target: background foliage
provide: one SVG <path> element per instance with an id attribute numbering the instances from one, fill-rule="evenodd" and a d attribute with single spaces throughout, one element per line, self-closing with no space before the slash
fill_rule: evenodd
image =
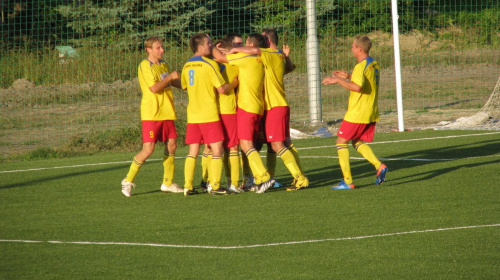
<path id="1" fill-rule="evenodd" d="M 232 32 L 244 34 L 264 28 L 276 28 L 279 32 L 292 29 L 296 36 L 306 35 L 306 13 L 304 0 L 250 0 L 238 1 L 216 0 L 207 1 L 195 0 L 173 0 L 169 1 L 149 0 L 132 0 L 110 1 L 103 0 L 83 1 L 58 0 L 34 1 L 2 0 L 0 7 L 4 16 L 1 26 L 1 49 L 27 47 L 29 48 L 71 43 L 77 46 L 92 46 L 107 47 L 124 50 L 140 48 L 142 40 L 151 35 L 159 35 L 179 44 L 185 44 L 190 36 L 196 32 L 207 32 L 216 37 Z M 481 27 L 487 30 L 482 38 L 482 42 L 491 44 L 495 39 L 495 32 L 499 31 L 499 13 L 491 6 L 498 6 L 498 2 L 494 0 L 466 1 L 414 0 L 416 1 L 398 1 L 402 33 L 417 30 L 434 32 L 436 28 L 458 26 L 465 28 Z M 326 30 L 334 36 L 349 34 L 367 33 L 377 30 L 390 32 L 392 28 L 390 0 L 318 0 L 317 5 L 317 16 L 319 29 Z"/>
<path id="2" fill-rule="evenodd" d="M 0 157 L 41 149 L 31 157 L 67 154 L 51 150 L 63 147 L 70 153 L 110 150 L 137 150 L 142 142 L 137 129 L 140 122 L 139 106 L 141 94 L 137 81 L 137 66 L 145 54 L 142 48 L 143 39 L 152 35 L 162 35 L 167 51 L 164 56 L 173 69 L 180 70 L 191 54 L 186 41 L 193 33 L 206 32 L 217 39 L 229 33 L 247 34 L 274 27 L 280 35 L 280 42 L 291 45 L 293 60 L 298 69 L 285 77 L 286 91 L 291 110 L 292 127 L 309 133 L 318 128 L 310 126 L 306 41 L 306 0 L 244 0 L 240 1 L 218 0 L 171 0 L 167 1 L 149 0 L 56 0 L 38 1 L 5 0 L 0 2 L 0 111 Z M 491 0 L 460 1 L 410 0 L 398 2 L 405 123 L 408 128 L 419 128 L 472 115 L 482 107 L 491 94 L 500 73 L 500 2 Z M 321 76 L 336 70 L 351 71 L 355 63 L 349 50 L 353 35 L 367 33 L 374 43 L 371 54 L 380 64 L 382 71 L 379 105 L 382 116 L 377 128 L 383 131 L 391 131 L 397 127 L 397 115 L 391 9 L 391 0 L 317 0 L 316 8 Z M 333 132 L 346 109 L 345 91 L 342 87 L 322 86 L 321 97 L 323 124 Z M 174 88 L 177 123 L 181 144 L 185 125 L 186 94 Z M 73 47 L 73 53 L 60 51 Z"/>

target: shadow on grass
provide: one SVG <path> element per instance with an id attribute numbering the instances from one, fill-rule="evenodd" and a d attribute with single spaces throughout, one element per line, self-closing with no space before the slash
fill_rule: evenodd
<path id="1" fill-rule="evenodd" d="M 26 176 L 26 181 L 19 183 L 9 184 L 0 186 L 0 190 L 3 189 L 19 188 L 26 187 L 36 187 L 36 184 L 48 182 L 61 179 L 88 175 L 116 170 L 125 168 L 121 165 L 120 165 L 118 166 L 109 167 L 96 170 L 92 170 L 84 171 L 78 170 L 74 172 L 70 173 L 63 174 L 55 176 L 48 176 L 44 178 L 40 178 L 35 180 L 31 180 L 30 176 Z M 39 174 L 36 175 L 39 176 Z"/>
<path id="2" fill-rule="evenodd" d="M 391 155 L 381 159 L 389 168 L 389 172 L 387 176 L 387 181 L 382 185 L 396 185 L 414 182 L 427 179 L 432 179 L 438 176 L 464 168 L 474 167 L 500 163 L 500 160 L 492 160 L 487 162 L 477 163 L 457 163 L 457 160 L 463 159 L 469 157 L 483 157 L 497 154 L 500 150 L 500 139 L 496 140 L 486 140 L 480 142 L 421 150 Z M 310 184 L 310 188 L 315 188 L 330 187 L 336 185 L 342 178 L 342 174 L 337 159 L 332 159 L 330 165 L 312 169 L 305 169 L 305 175 L 309 178 Z M 357 188 L 376 187 L 375 182 L 376 172 L 371 164 L 365 160 L 351 160 L 351 171 Z M 418 172 L 418 168 L 438 162 L 446 162 L 450 162 L 450 166 L 422 173 Z M 268 191 L 286 191 L 286 188 L 291 183 L 292 179 L 288 174 L 282 174 L 276 177 L 276 179 L 286 187 L 272 189 Z M 391 177 L 391 173 L 401 169 L 415 168 L 415 173 L 409 176 L 403 177 Z M 356 184 L 357 179 L 373 179 L 373 183 L 361 185 Z M 351 152 L 351 157 L 360 157 L 360 154 L 356 152 Z M 373 151 L 377 156 L 377 151 L 376 147 L 372 147 Z M 411 179 L 401 183 L 399 182 L 406 179 Z"/>
<path id="3" fill-rule="evenodd" d="M 388 183 L 383 184 L 397 185 L 425 180 L 429 180 L 449 172 L 453 172 L 463 168 L 467 168 L 500 163 L 500 159 L 496 159 L 485 162 L 477 163 L 459 163 L 457 160 L 474 157 L 484 157 L 496 154 L 500 151 L 500 139 L 498 140 L 489 140 L 462 145 L 458 145 L 421 150 L 398 154 L 387 157 L 387 161 L 382 160 L 389 168 L 389 172 L 387 176 Z M 352 168 L 353 177 L 358 177 L 362 178 L 368 176 L 372 176 L 375 181 L 375 174 L 370 163 L 364 166 L 358 166 L 358 168 Z M 419 172 L 418 169 L 426 165 L 435 163 L 438 162 L 450 162 L 449 167 L 446 167 L 424 172 Z M 391 178 L 391 172 L 408 168 L 412 168 L 416 171 L 411 175 L 403 177 L 399 177 Z M 361 186 L 357 186 L 357 188 L 369 187 L 370 185 Z"/>

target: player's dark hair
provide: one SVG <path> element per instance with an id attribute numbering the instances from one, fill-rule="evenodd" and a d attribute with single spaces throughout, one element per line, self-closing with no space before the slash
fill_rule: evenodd
<path id="1" fill-rule="evenodd" d="M 253 44 L 254 47 L 264 48 L 268 47 L 268 43 L 266 39 L 262 34 L 257 33 L 253 33 L 249 35 L 248 36 L 248 42 L 252 44 Z"/>
<path id="2" fill-rule="evenodd" d="M 264 29 L 263 31 L 263 35 L 265 35 L 273 44 L 277 45 L 278 43 L 278 36 L 277 32 L 273 29 Z"/>
<path id="3" fill-rule="evenodd" d="M 195 53 L 198 51 L 198 46 L 202 45 L 208 37 L 208 35 L 203 33 L 199 33 L 194 35 L 190 38 L 190 42 L 189 42 L 191 50 Z"/>
<path id="4" fill-rule="evenodd" d="M 227 34 L 226 38 L 230 40 L 232 42 L 236 36 L 237 37 L 243 38 L 241 34 L 237 33 L 230 33 L 228 34 Z"/>
<path id="5" fill-rule="evenodd" d="M 229 38 L 227 37 L 217 41 L 214 45 L 224 49 L 229 50 L 233 49 L 233 47 L 232 40 Z"/>

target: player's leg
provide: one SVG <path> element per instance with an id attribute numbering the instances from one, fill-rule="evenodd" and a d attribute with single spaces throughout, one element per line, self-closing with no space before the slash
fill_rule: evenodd
<path id="1" fill-rule="evenodd" d="M 202 154 L 201 164 L 202 168 L 202 181 L 200 182 L 200 186 L 202 190 L 202 191 L 206 191 L 207 185 L 209 181 L 210 170 L 209 169 L 210 164 L 212 157 L 212 152 L 210 148 L 206 143 L 204 147 Z"/>
<path id="2" fill-rule="evenodd" d="M 223 145 L 224 135 L 221 121 L 212 122 L 199 124 L 203 139 L 205 143 L 209 143 L 210 148 L 212 152 L 212 158 L 209 164 L 209 183 L 207 190 L 212 195 L 227 194 L 227 191 L 220 186 L 220 182 L 222 170 L 222 158 L 224 150 Z"/>
<path id="3" fill-rule="evenodd" d="M 277 155 L 281 158 L 286 168 L 288 169 L 294 180 L 295 184 L 287 189 L 289 191 L 301 189 L 309 186 L 309 182 L 307 178 L 301 172 L 291 151 L 285 146 L 283 142 L 271 142 L 272 148 L 276 151 Z"/>
<path id="4" fill-rule="evenodd" d="M 143 146 L 141 151 L 137 154 L 134 157 L 129 170 L 126 177 L 125 176 L 125 181 L 132 182 L 133 182 L 139 170 L 145 162 L 151 155 L 154 151 L 155 147 L 155 143 L 153 142 L 146 142 L 148 143 L 143 143 Z"/>
<path id="5" fill-rule="evenodd" d="M 266 167 L 271 177 L 274 177 L 276 168 L 276 161 L 277 155 L 275 151 L 273 149 L 271 143 L 267 143 L 266 161 Z"/>
<path id="6" fill-rule="evenodd" d="M 265 167 L 259 153 L 253 146 L 252 141 L 240 139 L 240 143 L 242 150 L 245 154 L 248 160 L 250 168 L 255 179 L 255 184 L 261 184 L 261 183 L 269 180 L 270 176 Z"/>
<path id="7" fill-rule="evenodd" d="M 240 171 L 240 163 L 239 150 L 238 145 L 235 146 L 231 147 L 230 146 L 228 155 L 229 161 L 230 176 L 231 180 L 230 183 L 231 185 L 229 186 L 230 190 L 239 193 L 244 191 L 239 187 Z"/>
<path id="8" fill-rule="evenodd" d="M 175 170 L 175 155 L 177 147 L 177 135 L 175 127 L 174 122 L 170 120 L 171 121 L 163 121 L 163 132 L 162 139 L 166 139 L 165 143 L 165 147 L 163 159 L 164 174 L 163 175 L 163 182 L 160 188 L 162 192 L 182 193 L 183 189 L 173 182 L 174 178 Z"/>
<path id="9" fill-rule="evenodd" d="M 285 131 L 284 129 L 285 135 L 285 145 L 292 153 L 295 158 L 295 160 L 302 174 L 304 174 L 301 164 L 299 155 L 298 151 L 295 146 L 292 142 L 290 135 L 290 108 L 288 107 L 285 118 Z"/>
<path id="10" fill-rule="evenodd" d="M 241 188 L 242 188 L 246 190 L 251 188 L 254 182 L 253 175 L 252 177 L 251 171 L 248 160 L 248 159 L 243 151 L 240 156 L 240 163 L 242 170 L 243 177 L 242 184 Z"/>
<path id="11" fill-rule="evenodd" d="M 175 154 L 177 147 L 176 138 L 170 138 L 165 143 L 165 149 L 163 159 L 164 174 L 163 179 L 163 183 L 160 188 L 162 192 L 173 193 L 182 193 L 183 189 L 181 188 L 175 183 L 173 181 L 175 173 Z"/>
<path id="12" fill-rule="evenodd" d="M 228 186 L 229 187 L 231 183 L 231 173 L 229 159 L 229 149 L 225 148 L 224 147 L 224 151 L 222 159 L 223 168 L 224 174 L 226 178 L 226 182 Z"/>
<path id="13" fill-rule="evenodd" d="M 349 140 L 338 136 L 336 143 L 337 153 L 338 153 L 339 163 L 344 179 L 336 186 L 332 187 L 332 189 L 350 189 L 354 188 L 353 180 L 352 178 L 350 164 L 350 157 L 348 147 Z"/>
<path id="14" fill-rule="evenodd" d="M 143 165 L 147 159 L 154 151 L 155 146 L 155 142 L 147 142 L 143 144 L 143 148 L 139 153 L 135 155 L 131 164 L 128 172 L 126 176 L 121 183 L 122 189 L 122 193 L 127 197 L 131 196 L 131 189 L 135 186 L 134 182 L 135 178 L 139 171 L 139 170 Z"/>
<path id="15" fill-rule="evenodd" d="M 287 137 L 287 131 L 289 120 L 289 106 L 279 106 L 267 111 L 265 127 L 266 135 L 266 139 L 271 143 L 271 147 L 282 160 L 294 180 L 294 185 L 287 189 L 290 190 L 295 190 L 309 186 L 309 181 L 302 173 L 292 152 L 286 147 L 284 142 Z"/>
<path id="16" fill-rule="evenodd" d="M 128 172 L 125 178 L 121 181 L 122 193 L 127 197 L 131 196 L 131 191 L 132 187 L 135 187 L 134 181 L 137 174 L 144 163 L 154 151 L 155 147 L 155 143 L 161 139 L 163 127 L 163 123 L 156 121 L 141 121 L 142 129 L 142 139 L 143 145 L 142 149 L 139 153 L 135 155 L 131 164 Z"/>
<path id="17" fill-rule="evenodd" d="M 210 184 L 208 190 L 211 195 L 220 194 L 226 194 L 225 190 L 221 188 L 220 184 L 222 169 L 223 163 L 222 165 L 223 148 L 222 141 L 213 143 L 209 143 L 213 154 L 212 159 L 209 166 L 210 170 Z"/>
<path id="18" fill-rule="evenodd" d="M 228 190 L 239 194 L 243 190 L 239 187 L 240 171 L 240 164 L 237 128 L 237 118 L 236 114 L 221 114 L 220 116 L 221 118 L 224 136 L 223 146 L 224 148 L 223 164 L 226 177 Z"/>
<path id="19" fill-rule="evenodd" d="M 250 168 L 255 178 L 255 184 L 260 184 L 272 180 L 264 165 L 260 156 L 259 152 L 254 148 L 253 139 L 255 138 L 258 131 L 258 126 L 261 116 L 259 115 L 246 112 L 238 107 L 237 118 L 237 132 L 240 143 L 240 147 L 245 154 L 248 159 Z"/>
<path id="20" fill-rule="evenodd" d="M 189 195 L 194 194 L 193 182 L 197 156 L 198 156 L 200 145 L 203 139 L 199 125 L 199 124 L 188 123 L 186 130 L 186 138 L 185 142 L 189 145 L 188 150 L 188 154 L 186 157 L 184 169 L 184 195 L 188 196 Z"/>
<path id="21" fill-rule="evenodd" d="M 193 194 L 194 189 L 193 186 L 193 182 L 197 156 L 199 152 L 200 147 L 200 143 L 191 143 L 193 144 L 189 144 L 188 153 L 186 157 L 184 169 L 184 194 L 187 195 Z"/>
<path id="22" fill-rule="evenodd" d="M 375 184 L 379 185 L 385 181 L 385 177 L 388 170 L 387 166 L 381 162 L 375 155 L 372 150 L 365 142 L 372 142 L 374 137 L 376 123 L 374 122 L 369 124 L 365 124 L 360 133 L 359 138 L 352 142 L 354 148 L 366 159 L 374 166 L 375 170 L 377 170 Z"/>
<path id="23" fill-rule="evenodd" d="M 291 151 L 294 156 L 298 166 L 301 172 L 303 173 L 303 170 L 301 165 L 300 158 L 298 151 L 294 144 L 292 142 L 290 137 L 287 137 L 285 141 L 285 146 Z"/>

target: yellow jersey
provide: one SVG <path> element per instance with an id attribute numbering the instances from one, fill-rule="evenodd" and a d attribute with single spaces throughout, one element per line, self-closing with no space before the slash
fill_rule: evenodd
<path id="1" fill-rule="evenodd" d="M 218 94 L 218 100 L 219 110 L 220 114 L 236 114 L 236 99 L 235 88 L 226 94 Z M 223 64 L 219 64 L 222 76 L 227 84 L 231 82 L 238 76 L 238 67 L 224 63 Z"/>
<path id="2" fill-rule="evenodd" d="M 182 88 L 187 90 L 188 95 L 187 118 L 187 123 L 205 123 L 218 121 L 220 120 L 217 102 L 217 89 L 226 83 L 225 82 L 220 72 L 219 65 L 212 59 L 202 56 L 195 56 L 188 60 L 184 66 L 181 75 L 181 80 Z"/>
<path id="3" fill-rule="evenodd" d="M 239 82 L 237 100 L 237 106 L 247 112 L 262 115 L 264 111 L 263 84 L 264 76 L 264 69 L 261 57 L 256 55 L 252 55 L 243 53 L 237 53 L 233 54 L 228 54 L 227 56 L 229 64 L 232 65 L 237 66 L 239 70 L 239 77 L 238 75 Z"/>
<path id="4" fill-rule="evenodd" d="M 361 87 L 361 92 L 357 92 L 351 91 L 349 98 L 348 109 L 344 118 L 347 121 L 354 123 L 370 123 L 379 121 L 378 98 L 380 74 L 380 69 L 377 61 L 371 57 L 368 57 L 356 65 L 351 76 L 351 81 L 355 83 Z"/>
<path id="5" fill-rule="evenodd" d="M 261 48 L 261 55 L 264 65 L 265 72 L 264 87 L 265 94 L 264 95 L 265 106 L 265 110 L 270 110 L 275 107 L 282 106 L 288 106 L 285 94 L 284 85 L 285 66 L 286 62 L 285 57 L 282 51 L 269 48 Z"/>
<path id="6" fill-rule="evenodd" d="M 174 107 L 173 96 L 170 84 L 169 85 L 155 94 L 150 89 L 151 86 L 167 77 L 169 74 L 169 67 L 165 61 L 161 60 L 159 66 L 146 59 L 139 64 L 138 71 L 138 79 L 142 93 L 141 104 L 141 120 L 151 120 L 155 121 L 166 120 L 176 120 L 176 113 Z"/>

